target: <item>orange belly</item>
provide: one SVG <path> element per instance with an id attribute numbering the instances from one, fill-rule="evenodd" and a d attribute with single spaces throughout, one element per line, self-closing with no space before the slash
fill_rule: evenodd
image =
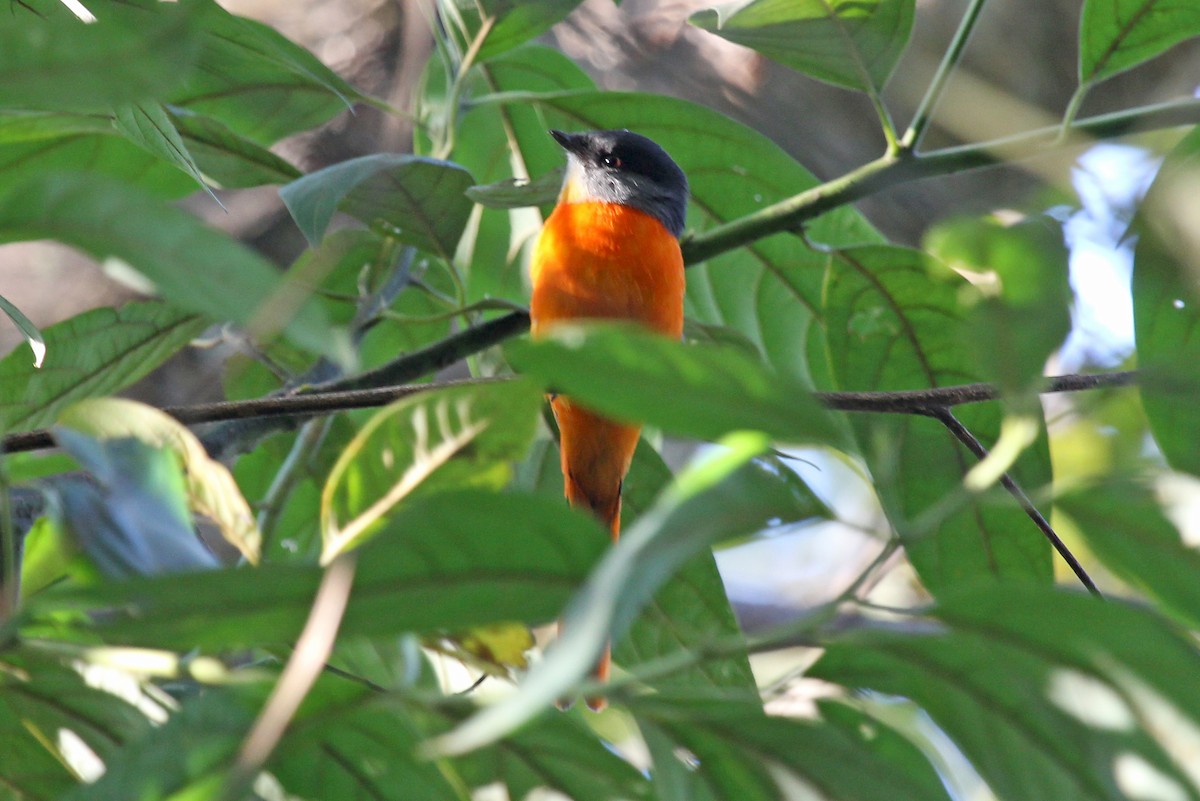
<path id="1" fill-rule="evenodd" d="M 531 312 L 533 337 L 544 335 L 555 323 L 591 319 L 629 320 L 678 340 L 683 331 L 684 266 L 678 242 L 656 219 L 638 210 L 614 204 L 586 202 L 559 204 L 544 225 L 531 265 L 532 289 Z M 588 508 L 616 537 L 619 531 L 620 490 L 639 438 L 640 426 L 613 422 L 559 395 L 551 403 L 559 426 L 563 473 L 567 498 L 573 506 Z"/>

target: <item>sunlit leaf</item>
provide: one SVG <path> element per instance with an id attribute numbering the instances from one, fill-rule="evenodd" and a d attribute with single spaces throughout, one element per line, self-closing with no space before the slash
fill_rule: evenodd
<path id="1" fill-rule="evenodd" d="M 189 4 L 196 13 L 201 45 L 196 68 L 185 83 L 164 98 L 168 103 L 219 120 L 237 134 L 262 144 L 271 144 L 287 135 L 318 126 L 364 97 L 309 52 L 265 24 L 233 15 L 211 0 L 196 0 Z"/>
<path id="2" fill-rule="evenodd" d="M 174 165 L 192 177 L 200 187 L 209 192 L 210 196 L 216 199 L 170 116 L 162 106 L 155 103 L 144 102 L 117 106 L 114 117 L 117 130 L 140 147 Z"/>
<path id="3" fill-rule="evenodd" d="M 376 414 L 345 449 L 331 471 L 322 496 L 321 514 L 325 561 L 358 544 L 380 528 L 393 507 L 417 491 L 474 486 L 502 487 L 510 477 L 509 461 L 522 455 L 533 435 L 541 399 L 539 390 L 522 380 L 502 383 L 441 389 L 400 400 Z"/>

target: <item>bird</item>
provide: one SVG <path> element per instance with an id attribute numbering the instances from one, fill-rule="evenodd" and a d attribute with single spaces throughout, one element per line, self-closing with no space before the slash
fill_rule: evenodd
<path id="1" fill-rule="evenodd" d="M 566 152 L 567 166 L 555 207 L 545 221 L 531 258 L 531 334 L 534 339 L 547 336 L 556 325 L 589 320 L 631 321 L 664 336 L 681 340 L 684 320 L 684 264 L 679 239 L 685 224 L 689 186 L 684 172 L 658 143 L 629 130 L 604 130 L 569 133 L 551 129 L 549 133 Z M 561 394 L 550 394 L 550 405 L 558 427 L 565 498 L 571 506 L 589 511 L 611 533 L 614 543 L 619 537 L 622 486 L 640 437 L 641 424 L 614 421 Z M 592 673 L 600 684 L 608 680 L 612 651 L 608 645 Z M 588 707 L 598 711 L 606 706 L 604 697 L 587 698 Z"/>

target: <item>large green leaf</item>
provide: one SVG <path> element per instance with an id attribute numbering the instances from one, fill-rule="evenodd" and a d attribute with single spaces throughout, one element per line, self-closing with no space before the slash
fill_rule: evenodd
<path id="1" fill-rule="evenodd" d="M 6 431 L 22 431 L 50 426 L 65 406 L 80 399 L 112 394 L 138 380 L 198 335 L 208 323 L 201 318 L 159 302 L 134 302 L 115 309 L 95 309 L 46 328 L 47 358 L 44 369 L 34 369 L 26 354 L 15 351 L 0 361 L 0 427 Z"/>
<path id="2" fill-rule="evenodd" d="M 695 13 L 690 22 L 726 39 L 750 47 L 772 59 L 816 78 L 841 86 L 878 93 L 883 88 L 908 41 L 914 18 L 914 0 L 737 0 Z"/>
<path id="3" fill-rule="evenodd" d="M 787 791 L 797 782 L 818 798 L 888 801 L 899 799 L 926 801 L 949 798 L 933 767 L 903 737 L 880 722 L 846 707 L 824 705 L 823 710 L 832 720 L 794 720 L 763 715 L 760 704 L 713 699 L 682 701 L 648 696 L 633 703 L 632 710 L 645 737 L 670 742 L 674 750 L 655 754 L 653 773 L 661 796 L 664 774 L 670 777 L 672 764 L 686 754 L 695 763 L 673 781 L 678 799 L 699 797 L 771 801 L 793 795 Z"/>
<path id="4" fill-rule="evenodd" d="M 525 495 L 465 491 L 439 493 L 407 504 L 360 554 L 354 590 L 340 630 L 344 636 L 458 630 L 498 621 L 546 622 L 556 616 L 609 540 L 592 520 L 548 499 Z M 306 618 L 321 574 L 315 566 L 267 565 L 257 569 L 233 569 L 113 583 L 84 588 L 54 588 L 38 595 L 26 606 L 28 626 L 50 621 L 71 609 L 110 610 L 89 622 L 76 618 L 73 624 L 108 642 L 180 649 L 220 650 L 293 642 Z M 53 622 L 60 637 L 70 629 Z"/>
<path id="5" fill-rule="evenodd" d="M 322 496 L 321 514 L 325 561 L 354 546 L 382 526 L 393 508 L 416 493 L 471 486 L 501 489 L 511 477 L 510 462 L 523 455 L 532 438 L 542 400 L 540 391 L 526 381 L 510 381 L 501 383 L 447 388 L 403 399 L 376 413 L 344 450 L 331 471 Z"/>
<path id="6" fill-rule="evenodd" d="M 650 511 L 643 515 L 607 553 L 565 612 L 563 630 L 554 649 L 532 668 L 517 694 L 485 710 L 431 744 L 430 750 L 442 753 L 464 753 L 497 740 L 535 716 L 574 687 L 596 663 L 610 637 L 619 639 L 667 580 L 690 558 L 719 539 L 744 535 L 765 528 L 772 520 L 793 521 L 811 513 L 806 494 L 746 466 L 749 461 L 766 447 L 762 437 L 745 435 L 727 440 L 725 449 L 681 474 Z"/>
<path id="7" fill-rule="evenodd" d="M 1139 237 L 1135 248 L 1132 284 L 1135 339 L 1144 380 L 1140 383 L 1143 404 L 1155 441 L 1172 467 L 1200 475 L 1200 418 L 1195 413 L 1195 394 L 1200 385 L 1200 257 L 1192 238 L 1192 220 L 1181 210 L 1200 185 L 1200 129 L 1193 129 L 1169 155 L 1145 198 L 1142 212 L 1133 225 Z"/>
<path id="8" fill-rule="evenodd" d="M 93 175 L 62 173 L 28 178 L 0 189 L 0 241 L 18 241 L 47 238 L 75 246 L 98 258 L 118 257 L 151 280 L 166 298 L 182 308 L 243 324 L 261 336 L 283 330 L 292 340 L 312 350 L 341 358 L 343 340 L 331 332 L 319 307 L 295 289 L 281 284 L 270 263 L 241 244 L 208 228 L 193 217 L 124 184 Z"/>
<path id="9" fill-rule="evenodd" d="M 15 4 L 0 17 L 0 109 L 57 109 L 84 112 L 106 112 L 116 105 L 159 97 L 188 78 L 196 64 L 201 40 L 190 4 L 122 3 L 105 0 L 88 3 L 98 20 L 86 25 L 53 0 L 32 0 Z"/>
<path id="10" fill-rule="evenodd" d="M 1200 698 L 1181 677 L 1196 674 L 1200 661 L 1194 643 L 1147 610 L 1116 601 L 1102 602 L 1079 593 L 1013 585 L 1001 589 L 983 588 L 941 603 L 928 622 L 914 621 L 897 631 L 867 630 L 834 639 L 809 675 L 851 687 L 911 698 L 943 729 L 1000 798 L 1113 799 L 1143 798 L 1147 786 L 1158 788 L 1156 797 L 1200 798 L 1200 788 L 1190 747 L 1200 722 Z"/>
<path id="11" fill-rule="evenodd" d="M 1181 41 L 1200 34 L 1200 6 L 1188 0 L 1085 0 L 1080 24 L 1079 47 L 1079 76 L 1081 84 L 1099 81 L 1131 68 L 1160 54 Z"/>
<path id="12" fill-rule="evenodd" d="M 913 527 L 914 520 L 960 489 L 964 475 L 976 461 L 939 422 L 912 415 L 867 415 L 851 417 L 888 514 L 922 580 L 936 593 L 979 580 L 1002 578 L 1049 582 L 1052 577 L 1049 544 L 1013 501 L 973 499 L 930 529 Z M 851 391 L 895 391 L 961 384 L 977 380 L 976 370 L 963 346 L 964 336 L 958 294 L 964 283 L 917 252 L 893 247 L 869 246 L 841 251 L 830 256 L 825 315 L 831 367 L 836 389 Z M 1030 489 L 1049 482 L 1048 456 L 1044 436 L 1017 463 L 1014 474 Z M 984 444 L 990 446 L 998 436 L 999 414 L 994 404 L 954 410 Z"/>
<path id="13" fill-rule="evenodd" d="M 305 176 L 281 188 L 280 195 L 311 245 L 319 244 L 336 210 L 345 212 L 402 241 L 447 259 L 451 257 L 466 224 L 472 205 L 464 192 L 474 183 L 470 173 L 453 163 L 409 155 L 375 154 L 346 161 Z"/>
<path id="14" fill-rule="evenodd" d="M 288 135 L 317 126 L 364 98 L 310 53 L 266 25 L 230 14 L 212 0 L 191 0 L 202 42 L 196 69 L 188 77 L 187 82 L 164 98 L 166 102 L 219 120 L 239 135 L 267 146 Z"/>
<path id="15" fill-rule="evenodd" d="M 713 439 L 735 430 L 758 430 L 784 441 L 830 443 L 842 441 L 836 419 L 818 403 L 812 395 L 785 377 L 772 375 L 769 369 L 743 352 L 727 347 L 680 343 L 627 324 L 556 325 L 543 340 L 515 342 L 505 350 L 515 368 L 538 377 L 548 387 L 578 399 L 586 405 L 618 419 L 646 422 L 673 433 Z"/>
<path id="16" fill-rule="evenodd" d="M 543 111 L 549 126 L 569 129 L 627 128 L 652 138 L 666 149 L 688 174 L 692 200 L 683 244 L 685 258 L 689 257 L 689 236 L 742 217 L 817 185 L 818 179 L 765 136 L 710 109 L 678 99 L 654 95 L 610 92 L 571 92 L 509 100 L 510 105 L 533 103 Z M 801 237 L 783 232 L 715 257 L 687 270 L 686 315 L 700 322 L 734 329 L 756 345 L 778 373 L 810 386 L 813 382 L 806 352 L 812 318 L 821 311 L 824 257 L 806 246 Z M 812 241 L 837 246 L 880 241 L 880 237 L 854 208 L 842 207 L 810 221 L 805 232 Z"/>

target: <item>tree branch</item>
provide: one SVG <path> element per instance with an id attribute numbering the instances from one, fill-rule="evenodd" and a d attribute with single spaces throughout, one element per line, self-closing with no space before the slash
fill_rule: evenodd
<path id="1" fill-rule="evenodd" d="M 823 213 L 902 183 L 992 166 L 1003 161 L 1030 158 L 1064 147 L 1077 146 L 1085 140 L 1114 137 L 1138 131 L 1200 123 L 1200 100 L 1186 100 L 1143 107 L 1079 120 L 1067 128 L 1069 138 L 1062 141 L 1062 126 L 1048 127 L 986 142 L 943 149 L 924 154 L 907 151 L 886 155 L 839 177 L 811 188 L 749 215 L 685 239 L 682 244 L 686 264 L 696 263 L 776 233 L 796 230 L 805 222 Z"/>
<path id="2" fill-rule="evenodd" d="M 1011 475 L 1006 471 L 1000 478 L 1001 485 L 1008 491 L 1068 565 L 1088 591 L 1098 598 L 1104 598 L 1085 569 Z M 925 413 L 941 423 L 974 455 L 981 461 L 988 457 L 988 451 L 969 429 L 956 418 L 948 406 L 930 407 Z"/>
<path id="3" fill-rule="evenodd" d="M 454 386 L 486 384 L 510 380 L 510 376 L 478 378 L 354 389 L 317 390 L 361 383 L 364 374 L 311 387 L 291 395 L 163 408 L 165 412 L 181 422 L 190 425 L 220 421 L 299 419 L 354 409 L 378 407 L 414 394 Z M 992 384 L 979 383 L 922 390 L 879 392 L 818 392 L 813 395 L 831 410 L 866 413 L 930 414 L 932 409 L 996 400 L 1001 396 L 999 389 Z M 1123 387 L 1135 383 L 1139 375 L 1137 370 L 1111 373 L 1057 376 L 1047 381 L 1042 393 L 1070 392 Z M 10 453 L 48 448 L 54 445 L 48 429 L 8 435 L 3 440 L 2 450 Z M 515 313 L 492 322 L 505 324 L 483 331 L 490 323 L 462 332 L 460 343 L 503 333 L 504 327 L 515 324 L 510 318 L 522 318 L 527 325 L 527 315 Z M 374 372 L 384 375 L 400 371 L 393 365 Z M 431 348 L 394 363 L 418 358 Z"/>

